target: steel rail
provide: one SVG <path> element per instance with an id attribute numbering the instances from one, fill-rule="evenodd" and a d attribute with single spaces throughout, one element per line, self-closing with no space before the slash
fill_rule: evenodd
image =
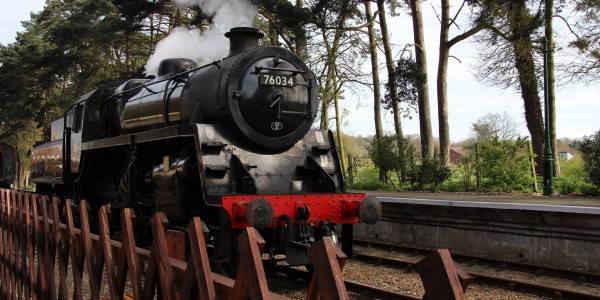
<path id="1" fill-rule="evenodd" d="M 600 295 L 592 295 L 569 290 L 561 289 L 553 287 L 534 284 L 510 279 L 506 279 L 473 272 L 469 272 L 470 275 L 475 277 L 475 283 L 483 285 L 493 286 L 514 291 L 558 299 L 569 299 L 592 300 L 600 300 Z M 379 264 L 383 264 L 387 266 L 404 267 L 408 267 L 416 269 L 416 262 L 406 260 L 391 258 L 381 257 L 374 255 L 355 253 L 354 257 L 360 260 Z"/>
<path id="2" fill-rule="evenodd" d="M 452 257 L 455 261 L 499 268 L 500 269 L 507 269 L 529 273 L 539 275 L 544 275 L 552 277 L 567 279 L 582 283 L 587 282 L 600 285 L 600 274 L 588 272 L 573 270 L 547 266 L 542 266 L 533 264 L 500 259 L 489 258 L 457 253 L 451 251 Z M 375 246 L 381 248 L 389 248 L 412 252 L 422 252 L 428 254 L 434 250 L 417 247 L 403 246 L 383 242 L 354 239 L 355 243 Z"/>
<path id="3" fill-rule="evenodd" d="M 355 293 L 360 295 L 368 299 L 377 299 L 420 300 L 422 299 L 422 297 L 410 295 L 402 293 L 387 290 L 373 286 L 353 281 L 348 280 L 344 280 L 347 291 Z M 311 274 L 309 272 L 293 268 L 282 268 L 277 270 L 277 271 L 296 278 L 301 278 L 310 283 L 311 278 Z"/>

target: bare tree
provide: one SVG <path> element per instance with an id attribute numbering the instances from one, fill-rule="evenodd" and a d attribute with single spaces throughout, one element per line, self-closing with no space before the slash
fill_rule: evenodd
<path id="1" fill-rule="evenodd" d="M 513 140 L 519 136 L 516 122 L 513 119 L 505 110 L 501 113 L 488 113 L 478 119 L 471 127 L 473 137 L 476 141 L 481 142 L 489 141 L 494 139 L 501 140 Z"/>

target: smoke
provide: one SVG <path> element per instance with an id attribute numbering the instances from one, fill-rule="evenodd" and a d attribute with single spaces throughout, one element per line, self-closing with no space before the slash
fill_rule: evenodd
<path id="1" fill-rule="evenodd" d="M 224 37 L 224 33 L 235 27 L 244 26 L 248 27 L 252 25 L 252 21 L 257 12 L 257 8 L 246 0 L 172 0 L 177 6 L 198 7 L 205 14 L 212 17 L 213 22 L 207 30 L 201 31 L 197 29 L 189 29 L 182 27 L 174 28 L 169 35 L 158 43 L 155 50 L 146 63 L 145 68 L 147 75 L 156 75 L 160 61 L 167 58 L 186 58 L 194 60 L 200 64 L 202 64 L 219 59 L 226 56 L 228 52 L 228 39 Z"/>

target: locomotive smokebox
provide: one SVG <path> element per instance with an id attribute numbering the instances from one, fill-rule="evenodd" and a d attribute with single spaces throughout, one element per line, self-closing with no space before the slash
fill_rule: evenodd
<path id="1" fill-rule="evenodd" d="M 265 36 L 258 30 L 254 28 L 248 27 L 234 27 L 236 28 L 231 28 L 229 32 L 225 33 L 225 37 L 229 38 L 230 42 L 230 49 L 229 56 L 236 55 L 258 47 L 259 40 Z"/>

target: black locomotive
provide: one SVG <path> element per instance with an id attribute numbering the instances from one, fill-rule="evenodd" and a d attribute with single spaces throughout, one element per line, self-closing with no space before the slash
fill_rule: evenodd
<path id="1" fill-rule="evenodd" d="M 32 153 L 32 178 L 39 193 L 49 193 L 89 200 L 94 209 L 109 203 L 112 210 L 127 207 L 134 208 L 139 223 L 144 224 L 157 211 L 164 212 L 172 225 L 185 225 L 194 216 L 200 216 L 211 231 L 212 258 L 216 265 L 225 266 L 235 264 L 236 251 L 235 234 L 237 229 L 252 226 L 260 230 L 272 254 L 285 253 L 288 262 L 293 265 L 310 263 L 306 251 L 315 240 L 325 235 L 334 235 L 334 224 L 355 224 L 361 217 L 364 222 L 373 223 L 379 219 L 381 209 L 378 202 L 361 194 L 346 193 L 333 136 L 330 131 L 310 129 L 317 112 L 318 94 L 315 77 L 302 60 L 284 48 L 258 45 L 262 34 L 254 28 L 232 28 L 225 36 L 231 40 L 229 57 L 201 66 L 188 59 L 175 58 L 162 61 L 156 77 L 107 83 L 80 97 L 52 127 L 52 140 L 36 147 Z M 146 231 L 141 229 L 138 238 L 142 241 Z"/>
<path id="2" fill-rule="evenodd" d="M 15 168 L 16 158 L 15 153 L 15 149 L 11 146 L 5 143 L 0 143 L 0 188 L 9 188 L 14 182 L 16 177 Z"/>

